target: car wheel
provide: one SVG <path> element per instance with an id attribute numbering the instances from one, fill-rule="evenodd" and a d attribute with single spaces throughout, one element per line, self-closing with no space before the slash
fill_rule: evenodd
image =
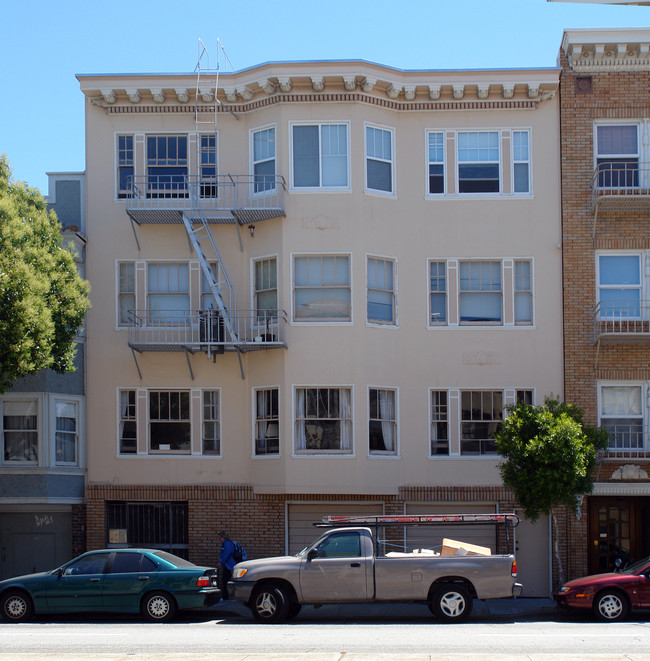
<path id="1" fill-rule="evenodd" d="M 146 595 L 143 601 L 142 610 L 144 617 L 151 622 L 166 622 L 171 620 L 175 616 L 176 610 L 176 604 L 172 596 L 164 592 L 154 592 Z"/>
<path id="2" fill-rule="evenodd" d="M 600 621 L 609 622 L 620 621 L 626 617 L 628 610 L 628 603 L 626 597 L 620 592 L 616 590 L 606 590 L 597 595 L 593 603 L 593 608 L 595 615 Z"/>
<path id="3" fill-rule="evenodd" d="M 429 604 L 430 609 L 438 619 L 448 622 L 463 622 L 467 620 L 472 612 L 473 602 L 472 598 L 468 590 L 463 585 L 448 584 L 434 592 Z"/>
<path id="4" fill-rule="evenodd" d="M 271 584 L 259 586 L 254 590 L 251 601 L 251 609 L 254 616 L 258 621 L 269 623 L 281 622 L 287 618 L 290 608 L 290 603 L 289 598 L 286 592 L 282 587 Z"/>
<path id="5" fill-rule="evenodd" d="M 301 612 L 302 604 L 296 602 L 292 602 L 289 607 L 289 609 L 286 618 L 289 619 L 294 619 Z"/>
<path id="6" fill-rule="evenodd" d="M 13 591 L 4 594 L 0 602 L 0 607 L 3 619 L 7 622 L 15 623 L 28 621 L 33 617 L 34 611 L 31 599 L 26 593 L 19 591 Z"/>

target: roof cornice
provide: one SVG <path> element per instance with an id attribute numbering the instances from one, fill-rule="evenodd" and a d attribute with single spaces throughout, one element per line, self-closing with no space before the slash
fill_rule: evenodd
<path id="1" fill-rule="evenodd" d="M 577 73 L 615 72 L 634 71 L 650 71 L 650 29 L 623 29 L 614 28 L 610 29 L 601 29 L 565 30 L 561 47 L 568 61 L 570 68 Z"/>

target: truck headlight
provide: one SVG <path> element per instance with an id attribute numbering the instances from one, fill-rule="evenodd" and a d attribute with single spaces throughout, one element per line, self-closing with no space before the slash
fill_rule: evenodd
<path id="1" fill-rule="evenodd" d="M 242 567 L 236 567 L 233 572 L 232 577 L 235 579 L 239 579 L 243 577 L 247 572 L 247 569 Z"/>

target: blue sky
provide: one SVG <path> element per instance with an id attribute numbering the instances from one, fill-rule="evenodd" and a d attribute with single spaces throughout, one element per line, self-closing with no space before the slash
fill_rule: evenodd
<path id="1" fill-rule="evenodd" d="M 107 73 L 173 73 L 194 71 L 197 62 L 199 38 L 204 42 L 215 65 L 219 41 L 228 57 L 228 64 L 220 63 L 221 71 L 239 70 L 268 61 L 362 59 L 402 69 L 465 69 L 527 67 L 554 67 L 564 28 L 613 27 L 650 27 L 650 7 L 549 3 L 544 0 L 333 0 L 322 3 L 305 0 L 113 0 L 109 2 L 94 0 L 25 0 L 5 3 L 0 16 L 0 152 L 7 153 L 16 180 L 23 180 L 47 194 L 47 172 L 84 171 L 84 103 L 75 75 Z"/>

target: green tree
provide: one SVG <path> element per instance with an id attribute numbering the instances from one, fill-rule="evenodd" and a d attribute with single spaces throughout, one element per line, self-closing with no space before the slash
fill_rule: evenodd
<path id="1" fill-rule="evenodd" d="M 496 435 L 496 449 L 505 460 L 499 466 L 504 485 L 512 489 L 517 501 L 523 509 L 525 518 L 534 522 L 541 514 L 551 514 L 555 540 L 555 551 L 562 583 L 563 573 L 557 538 L 557 522 L 553 513 L 553 507 L 564 505 L 572 511 L 576 511 L 578 497 L 593 490 L 593 471 L 597 462 L 598 452 L 608 446 L 607 431 L 583 424 L 583 410 L 574 405 L 562 402 L 556 397 L 547 397 L 543 405 L 535 406 L 519 403 L 511 409 Z"/>
<path id="2" fill-rule="evenodd" d="M 75 337 L 82 325 L 89 303 L 87 282 L 79 276 L 72 251 L 62 245 L 61 226 L 55 214 L 47 211 L 46 202 L 38 190 L 12 180 L 10 166 L 5 154 L 0 156 L 0 393 L 10 388 L 17 378 L 48 368 L 60 373 L 74 370 Z"/>

